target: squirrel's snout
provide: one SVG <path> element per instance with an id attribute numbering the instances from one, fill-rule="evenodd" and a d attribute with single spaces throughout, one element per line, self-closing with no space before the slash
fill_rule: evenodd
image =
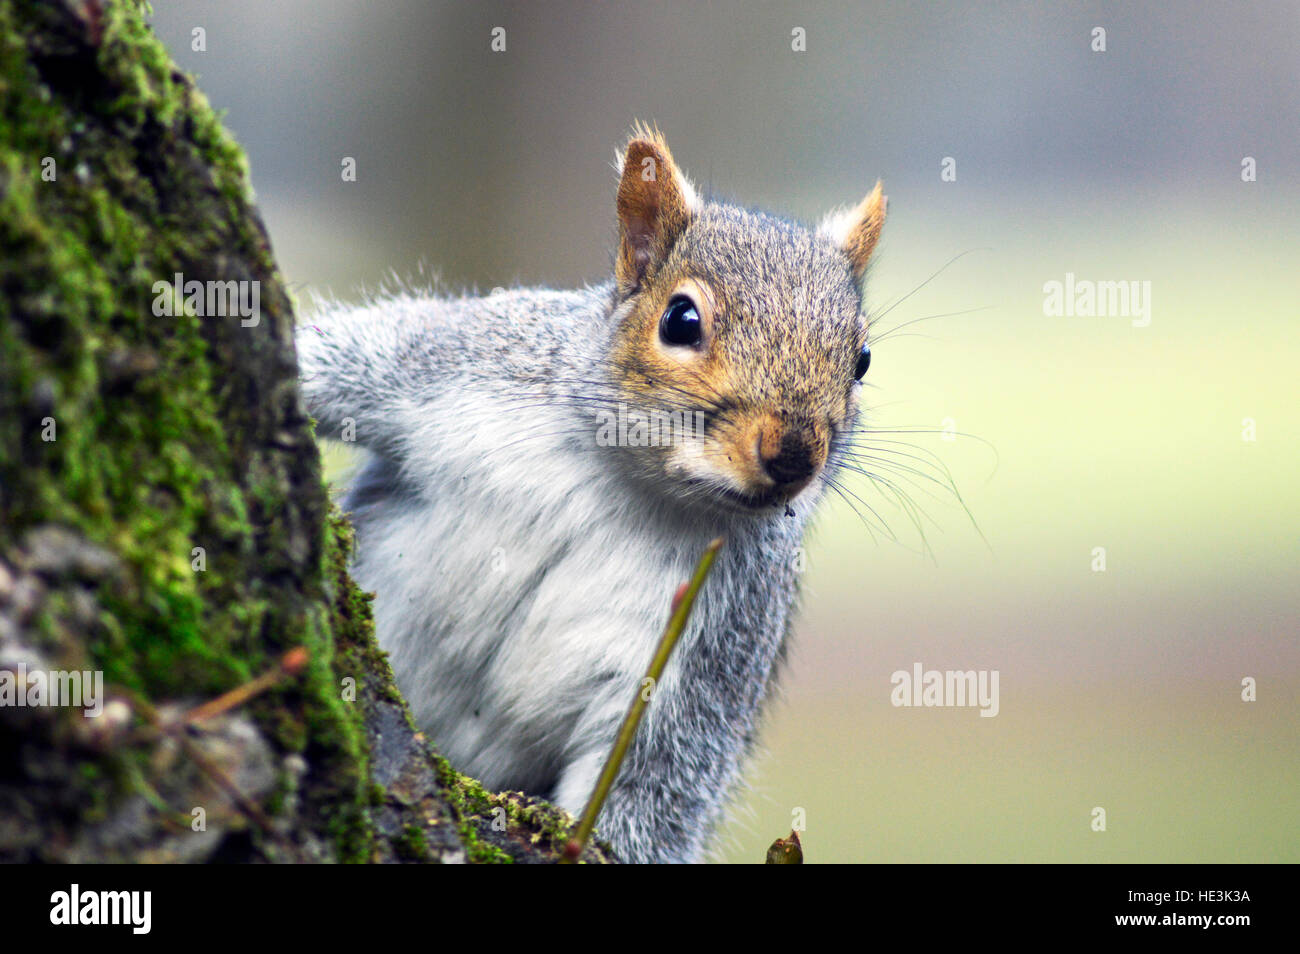
<path id="1" fill-rule="evenodd" d="M 758 461 L 764 473 L 780 489 L 789 493 L 794 493 L 803 488 L 821 468 L 825 461 L 826 453 L 825 441 L 811 428 L 798 427 L 786 428 L 776 425 L 761 429 L 755 450 Z"/>

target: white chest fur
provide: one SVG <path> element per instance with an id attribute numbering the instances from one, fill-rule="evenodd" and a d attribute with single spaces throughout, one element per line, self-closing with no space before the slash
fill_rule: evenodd
<path id="1" fill-rule="evenodd" d="M 386 496 L 357 513 L 359 544 L 355 574 L 362 587 L 375 591 L 376 628 L 415 717 L 457 767 L 480 778 L 489 787 L 519 787 L 544 793 L 560 783 L 565 764 L 591 749 L 590 733 L 605 733 L 631 699 L 669 613 L 670 598 L 717 527 L 704 526 L 666 537 L 646 532 L 657 521 L 651 504 L 615 485 L 603 448 L 577 446 L 559 414 L 531 412 L 522 422 L 516 401 L 493 406 L 478 396 L 445 398 L 414 440 L 422 450 L 408 461 L 404 479 L 411 492 Z M 670 690 L 678 669 L 672 668 L 661 687 Z"/>

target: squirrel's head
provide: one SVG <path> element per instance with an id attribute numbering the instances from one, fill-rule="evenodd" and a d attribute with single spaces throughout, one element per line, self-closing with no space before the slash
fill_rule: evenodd
<path id="1" fill-rule="evenodd" d="M 615 267 L 617 306 L 610 358 L 616 385 L 636 427 L 649 415 L 647 430 L 626 441 L 640 470 L 674 494 L 745 511 L 764 512 L 814 490 L 836 449 L 851 438 L 861 381 L 870 364 L 866 319 L 862 312 L 862 279 L 883 225 L 886 203 L 879 184 L 858 206 L 831 216 L 815 231 L 760 213 L 700 200 L 657 133 L 639 127 L 621 155 L 617 204 L 620 236 Z"/>

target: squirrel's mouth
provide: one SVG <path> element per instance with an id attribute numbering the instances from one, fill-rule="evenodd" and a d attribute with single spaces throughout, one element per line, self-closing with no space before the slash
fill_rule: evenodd
<path id="1" fill-rule="evenodd" d="M 727 499 L 750 509 L 764 509 L 776 506 L 780 501 L 783 495 L 774 490 L 760 494 L 753 494 L 745 493 L 722 487 L 721 494 Z"/>
<path id="2" fill-rule="evenodd" d="M 700 481 L 696 485 L 705 490 L 715 499 L 728 505 L 732 508 L 752 513 L 773 509 L 785 503 L 787 495 L 775 487 L 759 493 L 750 493 L 711 483 Z"/>

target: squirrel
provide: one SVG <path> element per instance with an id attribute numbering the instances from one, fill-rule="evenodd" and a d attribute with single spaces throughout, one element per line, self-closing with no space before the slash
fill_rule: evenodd
<path id="1" fill-rule="evenodd" d="M 727 537 L 597 823 L 597 833 L 624 862 L 700 861 L 755 741 L 757 723 L 787 652 L 805 527 L 853 438 L 861 383 L 870 363 L 863 279 L 887 212 L 879 181 L 862 202 L 830 214 L 816 229 L 702 197 L 677 166 L 659 130 L 636 125 L 616 160 L 618 234 L 611 279 L 583 290 L 516 289 L 460 299 L 400 290 L 355 307 L 328 303 L 296 332 L 303 396 L 320 436 L 353 438 L 370 456 L 344 500 L 358 536 L 352 575 L 374 598 L 375 630 L 416 721 L 451 763 L 492 790 L 522 790 L 579 814 L 592 790 L 669 615 L 670 600 L 712 538 Z M 673 424 L 666 438 L 645 425 L 655 417 Z"/>

